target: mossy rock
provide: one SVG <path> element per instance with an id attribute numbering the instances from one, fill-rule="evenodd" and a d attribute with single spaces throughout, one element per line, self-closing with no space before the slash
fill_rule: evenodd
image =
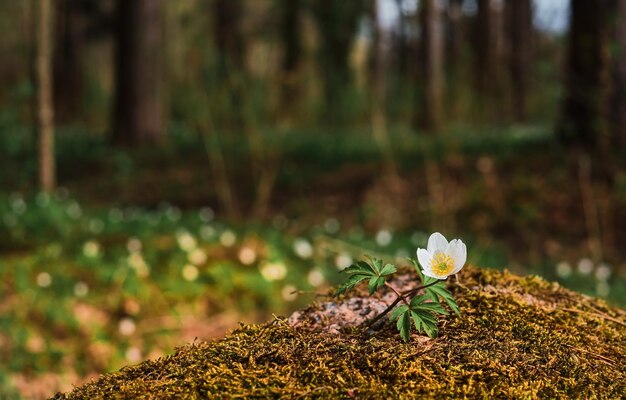
<path id="1" fill-rule="evenodd" d="M 513 398 L 517 399 L 550 398 L 626 398 L 626 311 L 607 306 L 605 302 L 570 291 L 534 276 L 522 277 L 506 272 L 467 267 L 461 273 L 459 282 L 448 286 L 456 298 L 463 314 L 439 318 L 439 338 L 431 339 L 414 333 L 410 344 L 402 342 L 393 324 L 388 323 L 374 332 L 349 327 L 351 321 L 346 321 L 336 334 L 326 329 L 340 313 L 330 313 L 327 319 L 319 315 L 330 303 L 318 303 L 299 313 L 296 319 L 277 319 L 262 325 L 243 326 L 222 339 L 206 343 L 197 343 L 180 348 L 175 354 L 108 374 L 69 393 L 56 395 L 54 399 L 171 398 L 375 398 Z M 353 301 L 364 293 L 357 292 L 338 300 L 337 306 Z M 400 286 L 408 282 L 406 278 L 393 282 Z"/>

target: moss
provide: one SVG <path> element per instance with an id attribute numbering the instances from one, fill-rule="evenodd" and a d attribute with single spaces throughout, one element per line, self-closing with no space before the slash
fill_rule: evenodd
<path id="1" fill-rule="evenodd" d="M 286 320 L 278 319 L 265 324 L 244 326 L 220 340 L 185 346 L 172 355 L 108 374 L 67 394 L 57 394 L 55 399 L 138 398 L 393 398 L 417 397 L 440 398 L 626 398 L 626 311 L 606 306 L 603 301 L 577 294 L 536 277 L 520 277 L 509 273 L 467 267 L 462 274 L 462 283 L 451 285 L 462 311 L 462 317 L 451 316 L 440 319 L 440 336 L 434 340 L 415 335 L 410 343 L 404 344 L 391 324 L 373 334 L 356 329 L 347 329 L 340 335 L 289 325 Z"/>

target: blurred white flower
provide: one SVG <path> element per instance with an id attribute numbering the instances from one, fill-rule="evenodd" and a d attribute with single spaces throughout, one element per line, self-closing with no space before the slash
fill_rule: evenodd
<path id="1" fill-rule="evenodd" d="M 83 246 L 83 247 L 82 251 L 85 257 L 92 258 L 97 258 L 100 254 L 100 246 L 98 242 L 94 240 L 91 240 L 86 242 Z"/>
<path id="2" fill-rule="evenodd" d="M 393 238 L 393 237 L 392 233 L 388 230 L 384 229 L 377 232 L 376 237 L 376 242 L 379 246 L 383 247 L 388 246 L 391 242 Z"/>
<path id="3" fill-rule="evenodd" d="M 593 262 L 591 259 L 587 258 L 582 258 L 579 262 L 577 266 L 578 272 L 579 272 L 584 275 L 588 275 L 592 272 L 594 267 Z"/>
<path id="4" fill-rule="evenodd" d="M 207 223 L 213 220 L 215 215 L 214 211 L 209 207 L 203 207 L 199 212 L 199 217 L 202 222 Z"/>
<path id="5" fill-rule="evenodd" d="M 81 282 L 77 282 L 74 286 L 74 294 L 78 297 L 84 297 L 88 294 L 89 290 L 89 289 L 88 285 L 84 282 L 80 281 Z"/>
<path id="6" fill-rule="evenodd" d="M 50 201 L 50 196 L 45 192 L 40 192 L 36 197 L 36 203 L 39 207 L 43 208 L 47 207 Z"/>
<path id="7" fill-rule="evenodd" d="M 610 266 L 604 263 L 602 263 L 597 266 L 595 273 L 595 276 L 597 280 L 603 281 L 607 281 L 610 277 L 612 273 Z"/>
<path id="8" fill-rule="evenodd" d="M 334 218 L 328 218 L 324 223 L 324 229 L 330 234 L 334 234 L 338 232 L 340 228 L 340 224 L 338 220 Z"/>
<path id="9" fill-rule="evenodd" d="M 198 266 L 204 264 L 207 260 L 207 255 L 204 250 L 200 249 L 201 248 L 197 248 L 188 253 L 188 261 L 193 264 Z"/>
<path id="10" fill-rule="evenodd" d="M 199 229 L 199 234 L 202 239 L 206 241 L 212 240 L 214 237 L 216 233 L 215 229 L 212 226 L 208 225 L 204 225 Z"/>
<path id="11" fill-rule="evenodd" d="M 11 200 L 11 206 L 12 210 L 15 214 L 20 215 L 24 213 L 27 209 L 27 205 L 26 203 L 21 196 L 18 196 Z"/>
<path id="12" fill-rule="evenodd" d="M 139 277 L 146 278 L 149 274 L 149 266 L 148 266 L 140 252 L 135 252 L 128 255 L 127 261 L 131 268 L 133 268 Z"/>
<path id="13" fill-rule="evenodd" d="M 314 269 L 309 272 L 307 279 L 310 285 L 315 287 L 319 286 L 324 283 L 325 279 L 324 276 L 321 271 L 317 269 Z"/>
<path id="14" fill-rule="evenodd" d="M 175 207 L 169 207 L 165 212 L 165 214 L 166 218 L 172 222 L 176 222 L 180 220 L 181 216 L 181 212 L 179 208 Z"/>
<path id="15" fill-rule="evenodd" d="M 565 261 L 560 261 L 556 266 L 556 271 L 557 275 L 561 278 L 566 278 L 572 275 L 572 268 L 570 264 L 569 263 Z"/>
<path id="16" fill-rule="evenodd" d="M 50 274 L 46 272 L 42 272 L 37 275 L 36 280 L 37 285 L 43 288 L 46 288 L 50 286 L 52 282 L 52 278 Z"/>
<path id="17" fill-rule="evenodd" d="M 606 297 L 609 295 L 610 291 L 610 287 L 608 283 L 606 282 L 598 282 L 596 285 L 596 293 L 601 297 Z"/>
<path id="18" fill-rule="evenodd" d="M 185 280 L 190 281 L 194 281 L 198 278 L 199 274 L 199 272 L 198 268 L 194 265 L 190 264 L 186 264 L 183 268 L 182 271 L 182 275 Z"/>
<path id="19" fill-rule="evenodd" d="M 66 212 L 71 219 L 79 219 L 82 215 L 82 210 L 79 204 L 75 202 L 73 202 L 67 206 L 66 211 Z"/>
<path id="20" fill-rule="evenodd" d="M 239 261 L 244 265 L 248 265 L 252 264 L 256 261 L 257 257 L 257 256 L 256 252 L 254 248 L 248 246 L 244 246 L 239 250 L 238 257 Z"/>
<path id="21" fill-rule="evenodd" d="M 230 230 L 225 230 L 220 236 L 219 240 L 221 244 L 225 247 L 229 247 L 233 246 L 236 242 L 236 235 Z"/>
<path id="22" fill-rule="evenodd" d="M 274 262 L 272 263 L 268 262 L 260 265 L 260 272 L 264 279 L 268 281 L 276 281 L 281 280 L 285 278 L 287 274 L 287 270 L 286 266 L 282 263 L 278 262 Z"/>
<path id="23" fill-rule="evenodd" d="M 137 347 L 132 346 L 134 347 L 129 347 L 126 351 L 125 356 L 127 361 L 131 363 L 136 363 L 140 361 L 142 357 L 141 350 Z"/>
<path id="24" fill-rule="evenodd" d="M 93 219 L 91 220 L 90 220 L 88 228 L 89 228 L 89 231 L 95 234 L 101 234 L 104 228 L 104 223 L 99 219 Z"/>
<path id="25" fill-rule="evenodd" d="M 133 319 L 128 317 L 124 317 L 119 321 L 118 326 L 118 330 L 121 335 L 125 336 L 129 336 L 135 333 L 136 329 L 136 325 Z"/>
<path id="26" fill-rule="evenodd" d="M 336 255 L 335 260 L 335 264 L 337 268 L 337 269 L 342 270 L 348 267 L 353 263 L 353 259 L 349 255 L 344 253 L 341 253 Z"/>
<path id="27" fill-rule="evenodd" d="M 301 238 L 296 238 L 293 244 L 293 249 L 296 255 L 303 259 L 309 259 L 313 254 L 313 248 L 310 242 L 305 239 Z"/>
<path id="28" fill-rule="evenodd" d="M 427 249 L 418 248 L 417 253 L 417 257 L 419 262 L 422 267 L 422 272 L 427 276 L 438 279 L 445 279 L 449 276 L 458 273 L 466 263 L 467 253 L 466 245 L 459 239 L 453 239 L 449 243 L 442 234 L 436 232 L 431 235 L 428 241 Z"/>
<path id="29" fill-rule="evenodd" d="M 282 296 L 285 301 L 294 301 L 298 296 L 297 288 L 295 286 L 291 285 L 287 285 L 282 288 L 281 293 Z"/>
<path id="30" fill-rule="evenodd" d="M 186 252 L 190 252 L 195 249 L 197 245 L 197 241 L 189 232 L 185 231 L 181 231 L 177 233 L 177 241 L 180 248 Z"/>
<path id="31" fill-rule="evenodd" d="M 141 252 L 142 248 L 142 242 L 136 237 L 130 237 L 127 242 L 126 246 L 129 253 L 136 253 Z"/>

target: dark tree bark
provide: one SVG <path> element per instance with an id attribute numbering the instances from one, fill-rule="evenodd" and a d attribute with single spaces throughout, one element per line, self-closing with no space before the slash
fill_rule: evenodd
<path id="1" fill-rule="evenodd" d="M 610 120 L 611 140 L 612 144 L 619 147 L 626 146 L 626 1 L 618 0 L 614 0 L 616 6 L 613 23 L 612 41 L 614 50 L 612 53 L 611 77 L 610 112 L 611 116 Z"/>
<path id="2" fill-rule="evenodd" d="M 290 112 L 294 107 L 298 97 L 298 75 L 301 67 L 302 49 L 300 29 L 300 18 L 301 0 L 281 0 L 281 35 L 283 46 L 282 71 L 281 81 L 282 85 L 281 92 L 281 98 L 282 108 Z"/>
<path id="3" fill-rule="evenodd" d="M 443 72 L 444 39 L 443 18 L 443 8 L 442 0 L 421 0 L 422 49 L 421 53 L 422 67 L 422 85 L 424 92 L 424 100 L 423 104 L 421 122 L 422 127 L 427 130 L 435 133 L 441 130 L 442 122 L 444 81 Z"/>
<path id="4" fill-rule="evenodd" d="M 464 34 L 462 5 L 464 0 L 448 0 L 447 17 L 447 35 L 446 58 L 448 77 L 447 101 L 448 114 L 453 118 L 458 117 L 460 105 L 459 98 L 461 79 L 461 71 L 463 70 L 462 61 L 463 38 Z"/>
<path id="5" fill-rule="evenodd" d="M 530 80 L 533 54 L 532 49 L 533 34 L 532 15 L 532 7 L 531 0 L 507 0 L 505 4 L 506 21 L 509 55 L 508 59 L 511 88 L 511 94 L 514 119 L 519 122 L 523 122 L 527 119 L 528 111 L 528 95 L 530 91 Z"/>
<path id="6" fill-rule="evenodd" d="M 40 185 L 42 190 L 49 193 L 53 191 L 55 186 L 54 135 L 54 113 L 52 89 L 52 65 L 51 58 L 52 48 L 51 41 L 52 7 L 51 0 L 40 0 L 38 10 L 37 39 L 37 45 L 38 109 L 39 147 L 39 177 Z"/>
<path id="7" fill-rule="evenodd" d="M 328 124 L 338 124 L 342 118 L 341 114 L 342 102 L 346 90 L 351 86 L 352 80 L 349 65 L 349 55 L 357 30 L 359 21 L 363 14 L 368 8 L 368 0 L 335 1 L 331 0 L 313 0 L 312 9 L 317 25 L 321 39 L 321 59 L 324 82 L 325 119 Z"/>
<path id="8" fill-rule="evenodd" d="M 608 114 L 607 105 L 607 93 L 609 58 L 609 47 L 610 28 L 613 0 L 571 0 L 571 14 L 566 63 L 565 95 L 562 101 L 562 112 L 557 128 L 557 134 L 564 143 L 576 147 L 581 147 L 592 150 L 606 144 L 606 128 L 605 119 Z"/>
<path id="9" fill-rule="evenodd" d="M 221 59 L 222 68 L 234 68 L 239 71 L 244 70 L 245 54 L 245 43 L 241 29 L 241 20 L 243 13 L 243 6 L 241 0 L 215 0 L 214 5 L 214 18 L 213 22 L 215 43 Z"/>
<path id="10" fill-rule="evenodd" d="M 161 56 L 162 24 L 161 0 L 117 0 L 117 6 L 116 75 L 116 84 L 113 139 L 114 143 L 132 145 L 151 142 L 161 142 L 164 138 L 163 111 L 161 92 L 162 78 L 161 74 L 162 62 Z"/>
<path id="11" fill-rule="evenodd" d="M 474 50 L 475 62 L 476 85 L 477 93 L 483 110 L 492 98 L 495 88 L 494 78 L 495 74 L 496 42 L 495 37 L 495 25 L 493 19 L 491 0 L 477 0 L 478 9 L 475 24 Z"/>
<path id="12" fill-rule="evenodd" d="M 84 33 L 83 31 L 81 9 L 83 5 L 83 0 L 55 0 L 55 22 L 54 26 L 55 40 L 53 66 L 55 117 L 58 122 L 65 123 L 73 121 L 79 116 L 82 102 L 83 80 L 83 70 L 82 66 Z"/>

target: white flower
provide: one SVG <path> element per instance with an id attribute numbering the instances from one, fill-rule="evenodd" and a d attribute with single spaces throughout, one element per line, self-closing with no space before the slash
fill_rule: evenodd
<path id="1" fill-rule="evenodd" d="M 417 257 L 419 262 L 422 267 L 422 272 L 427 276 L 438 279 L 445 279 L 449 276 L 458 273 L 463 267 L 466 261 L 467 255 L 466 245 L 459 239 L 455 239 L 449 242 L 446 239 L 442 234 L 436 232 L 431 235 L 428 241 L 427 249 L 418 248 L 417 253 Z"/>

